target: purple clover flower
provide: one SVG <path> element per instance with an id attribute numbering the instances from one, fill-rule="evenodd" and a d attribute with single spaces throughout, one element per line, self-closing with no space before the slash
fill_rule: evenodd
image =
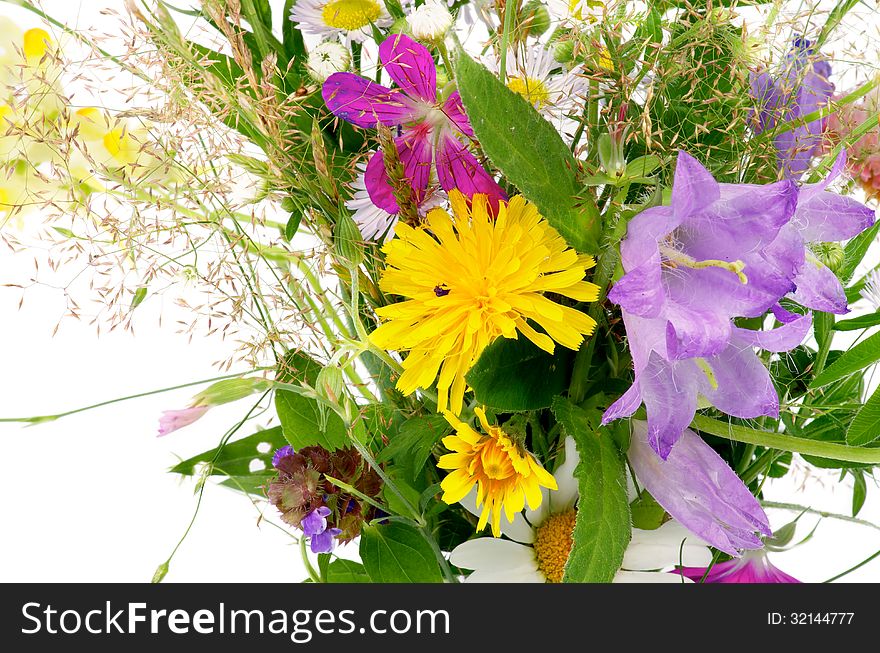
<path id="1" fill-rule="evenodd" d="M 681 567 L 672 572 L 680 574 L 696 582 L 713 583 L 799 583 L 802 582 L 777 568 L 770 562 L 768 557 L 763 550 L 747 552 L 742 558 L 714 564 L 706 575 L 706 568 L 696 567 Z"/>
<path id="2" fill-rule="evenodd" d="M 327 78 L 322 89 L 322 95 L 330 111 L 339 118 L 362 128 L 374 128 L 378 124 L 403 128 L 394 141 L 406 175 L 411 182 L 415 203 L 419 206 L 425 199 L 430 179 L 431 163 L 435 164 L 440 185 L 447 191 L 457 189 L 469 197 L 477 193 L 486 193 L 493 205 L 507 196 L 459 138 L 474 139 L 474 134 L 464 110 L 459 93 L 454 91 L 442 103 L 437 95 L 435 62 L 426 47 L 401 34 L 393 34 L 379 45 L 379 56 L 385 70 L 398 87 L 392 90 L 373 81 L 348 72 L 336 73 Z M 397 214 L 399 209 L 386 173 L 381 149 L 372 156 L 366 168 L 365 181 L 370 198 L 375 205 L 391 214 Z"/>
<path id="3" fill-rule="evenodd" d="M 334 538 L 341 533 L 341 529 L 337 528 L 328 528 L 327 518 L 331 513 L 330 509 L 325 506 L 321 506 L 313 510 L 303 518 L 300 525 L 305 536 L 310 537 L 310 548 L 313 553 L 330 553 L 334 547 Z"/>
<path id="4" fill-rule="evenodd" d="M 758 502 L 741 480 L 720 456 L 693 431 L 686 429 L 666 459 L 658 458 L 648 440 L 648 426 L 644 421 L 632 420 L 632 434 L 628 457 L 637 477 L 655 500 L 675 519 L 710 545 L 730 555 L 739 556 L 742 549 L 761 549 L 764 543 L 756 533 L 771 535 L 768 518 Z"/>
<path id="5" fill-rule="evenodd" d="M 755 117 L 755 132 L 760 133 L 780 124 L 801 118 L 827 105 L 834 91 L 834 85 L 830 82 L 831 66 L 827 61 L 817 59 L 811 41 L 801 38 L 796 38 L 790 51 L 786 57 L 782 73 L 776 79 L 767 72 L 753 73 L 750 80 L 751 94 L 759 107 Z M 810 161 L 821 143 L 824 121 L 819 119 L 776 135 L 774 139 L 778 165 L 786 179 L 798 179 L 809 167 Z"/>

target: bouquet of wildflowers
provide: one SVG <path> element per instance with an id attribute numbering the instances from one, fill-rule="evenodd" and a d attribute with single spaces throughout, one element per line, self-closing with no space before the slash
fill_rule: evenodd
<path id="1" fill-rule="evenodd" d="M 808 11 L 787 2 L 573 0 L 206 0 L 187 10 L 162 2 L 127 3 L 128 52 L 109 54 L 83 33 L 68 34 L 105 66 L 129 73 L 144 106 L 117 113 L 74 107 L 58 81 L 66 56 L 47 30 L 4 28 L 0 198 L 4 241 L 16 250 L 27 247 L 21 225 L 40 207 L 45 220 L 36 237 L 66 256 L 100 261 L 102 317 L 127 328 L 136 307 L 156 293 L 195 287 L 205 300 L 187 303 L 189 335 L 221 329 L 238 345 L 221 364 L 224 376 L 200 389 L 189 405 L 161 415 L 160 436 L 185 428 L 220 403 L 242 402 L 242 416 L 213 448 L 175 464 L 172 473 L 193 477 L 198 493 L 216 481 L 258 503 L 300 542 L 309 580 L 321 582 L 797 582 L 798 569 L 776 569 L 766 555 L 793 545 L 797 515 L 770 526 L 764 483 L 806 468 L 834 469 L 852 488 L 855 519 L 880 461 L 880 396 L 869 375 L 880 359 L 880 276 L 872 260 L 880 182 L 880 75 L 835 38 L 855 22 L 878 17 L 855 0 L 839 0 Z"/>

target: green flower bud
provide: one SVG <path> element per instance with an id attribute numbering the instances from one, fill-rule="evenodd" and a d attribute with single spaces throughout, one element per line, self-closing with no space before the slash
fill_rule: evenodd
<path id="1" fill-rule="evenodd" d="M 574 53 L 576 41 L 568 39 L 557 41 L 553 47 L 553 58 L 559 63 L 566 64 L 572 62 L 574 58 Z"/>
<path id="2" fill-rule="evenodd" d="M 833 272 L 837 273 L 843 264 L 845 259 L 845 251 L 841 244 L 833 242 L 827 243 L 812 243 L 809 247 L 817 259 Z"/>
<path id="3" fill-rule="evenodd" d="M 538 0 L 529 0 L 522 9 L 521 18 L 522 24 L 528 35 L 536 37 L 541 35 L 547 31 L 551 26 L 551 20 L 549 12 L 546 6 Z"/>

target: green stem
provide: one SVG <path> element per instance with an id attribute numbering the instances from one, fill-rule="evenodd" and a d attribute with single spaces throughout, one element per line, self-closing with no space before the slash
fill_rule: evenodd
<path id="1" fill-rule="evenodd" d="M 105 401 L 56 414 L 51 415 L 17 418 L 0 418 L 0 422 L 22 422 L 35 424 L 52 421 L 75 414 L 112 404 L 194 386 L 226 379 L 241 377 L 256 371 L 272 369 L 275 368 L 256 368 L 256 369 L 234 374 L 225 375 L 145 392 Z"/>
<path id="2" fill-rule="evenodd" d="M 423 526 L 418 529 L 422 535 L 431 547 L 434 553 L 440 567 L 447 582 L 452 583 L 457 583 L 458 581 L 443 553 L 427 526 Z"/>
<path id="3" fill-rule="evenodd" d="M 867 564 L 876 558 L 880 557 L 880 550 L 879 550 L 867 558 L 856 565 L 837 575 L 823 582 L 826 583 L 830 583 L 843 577 L 863 566 Z"/>
<path id="4" fill-rule="evenodd" d="M 696 415 L 691 426 L 701 431 L 736 441 L 786 451 L 825 458 L 865 464 L 880 464 L 880 448 L 855 447 L 841 444 L 812 440 L 776 433 L 760 431 L 739 425 L 725 423 L 700 415 Z"/>
<path id="5" fill-rule="evenodd" d="M 823 517 L 857 524 L 871 528 L 880 531 L 880 526 L 869 521 L 833 512 L 819 510 L 796 504 L 761 500 L 761 505 L 766 508 L 785 510 L 801 513 L 807 513 Z"/>
<path id="6" fill-rule="evenodd" d="M 513 22 L 516 15 L 518 0 L 506 0 L 505 5 L 503 30 L 500 48 L 499 73 L 499 77 L 502 83 L 506 83 L 507 67 L 507 51 L 509 46 L 510 36 L 513 29 Z"/>
<path id="7" fill-rule="evenodd" d="M 307 541 L 307 537 L 300 537 L 300 551 L 303 564 L 309 577 L 314 583 L 322 583 L 321 579 L 308 557 L 308 552 L 306 547 Z"/>

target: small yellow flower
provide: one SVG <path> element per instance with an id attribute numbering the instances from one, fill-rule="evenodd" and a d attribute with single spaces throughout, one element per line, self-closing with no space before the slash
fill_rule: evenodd
<path id="1" fill-rule="evenodd" d="M 449 194 L 454 216 L 439 208 L 428 213 L 425 226 L 414 228 L 398 222 L 395 238 L 385 244 L 386 268 L 380 280 L 380 289 L 389 294 L 401 296 L 406 300 L 377 309 L 378 315 L 386 321 L 370 335 L 373 343 L 380 348 L 409 352 L 403 363 L 404 370 L 396 387 L 407 396 L 419 388 L 428 388 L 437 380 L 438 410 L 461 414 L 466 386 L 465 376 L 486 347 L 500 336 L 515 339 L 520 333 L 546 352 L 554 353 L 554 341 L 575 351 L 595 327 L 595 321 L 582 312 L 544 296 L 547 291 L 579 301 L 596 301 L 599 287 L 583 280 L 587 270 L 595 264 L 593 257 L 576 253 L 538 212 L 536 207 L 519 195 L 500 205 L 496 219 L 490 216 L 485 195 L 475 195 L 471 208 L 462 194 L 454 190 Z M 540 333 L 529 321 L 544 331 Z"/>
<path id="2" fill-rule="evenodd" d="M 45 30 L 38 28 L 28 29 L 24 34 L 22 46 L 23 53 L 28 60 L 32 62 L 36 62 L 43 58 L 49 48 L 53 46 L 53 41 L 50 36 Z"/>
<path id="3" fill-rule="evenodd" d="M 440 484 L 444 492 L 442 500 L 448 504 L 459 502 L 477 485 L 476 506 L 483 506 L 477 529 L 482 531 L 490 519 L 494 537 L 501 536 L 500 521 L 502 509 L 509 523 L 513 522 L 514 516 L 523 510 L 527 502 L 530 509 L 535 510 L 542 504 L 542 486 L 556 491 L 557 484 L 553 476 L 527 451 L 500 428 L 489 424 L 483 409 L 477 407 L 476 412 L 486 433 L 482 435 L 447 411 L 446 418 L 456 430 L 456 434 L 445 437 L 442 444 L 452 452 L 441 457 L 436 465 L 441 469 L 452 470 Z"/>

